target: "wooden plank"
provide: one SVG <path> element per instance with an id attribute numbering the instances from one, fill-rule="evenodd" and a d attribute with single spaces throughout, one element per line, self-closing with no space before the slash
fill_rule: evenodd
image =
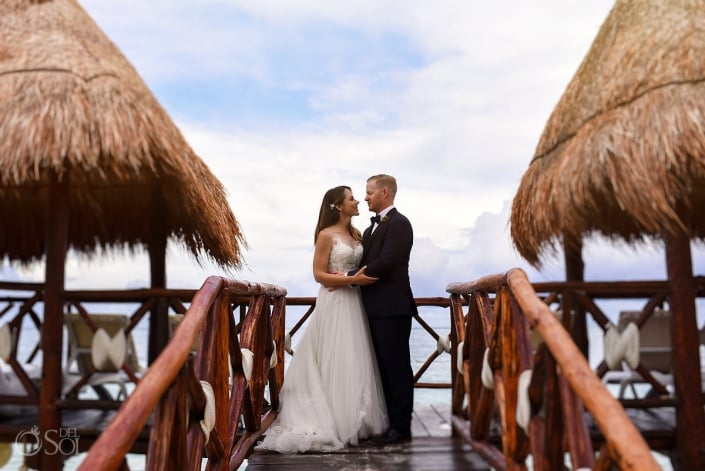
<path id="1" fill-rule="evenodd" d="M 297 469 L 315 470 L 355 465 L 372 470 L 445 470 L 453 471 L 458 469 L 477 470 L 489 470 L 489 466 L 466 444 L 461 439 L 451 438 L 450 414 L 452 406 L 448 403 L 415 406 L 412 422 L 412 442 L 398 445 L 390 445 L 383 447 L 374 446 L 368 442 L 362 442 L 360 446 L 329 453 L 310 453 L 286 455 L 268 452 L 255 452 L 248 460 L 247 470 L 256 471 L 273 468 L 283 471 Z"/>
<path id="2" fill-rule="evenodd" d="M 278 471 L 301 470 L 314 471 L 336 469 L 359 469 L 393 471 L 454 471 L 458 470 L 479 471 L 487 471 L 491 469 L 472 449 L 459 438 L 443 437 L 414 438 L 410 443 L 377 447 L 366 442 L 357 447 L 351 447 L 340 451 L 327 453 L 283 454 L 256 452 L 248 458 L 247 471 L 255 471 L 274 470 Z"/>
<path id="3" fill-rule="evenodd" d="M 415 409 L 412 414 L 411 431 L 412 437 L 427 437 L 431 436 L 430 431 L 426 427 L 423 421 L 422 417 L 420 417 L 417 410 Z"/>
<path id="4" fill-rule="evenodd" d="M 412 437 L 450 437 L 452 432 L 450 424 L 450 418 L 451 404 L 430 404 L 432 405 L 416 406 L 414 409 L 414 415 L 412 421 Z"/>

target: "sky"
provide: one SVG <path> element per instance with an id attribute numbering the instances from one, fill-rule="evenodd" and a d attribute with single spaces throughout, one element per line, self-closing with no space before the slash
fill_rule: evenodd
<path id="1" fill-rule="evenodd" d="M 603 0 L 478 1 L 474 0 L 356 0 L 341 3 L 321 0 L 195 0 L 84 0 L 79 2 L 133 65 L 191 145 L 226 187 L 229 202 L 247 240 L 242 269 L 228 273 L 207 262 L 201 266 L 174 243 L 168 246 L 167 285 L 172 288 L 198 288 L 209 274 L 285 286 L 291 296 L 314 296 L 318 288 L 312 276 L 313 234 L 322 195 L 332 186 L 349 185 L 360 202 L 360 216 L 352 221 L 362 231 L 370 215 L 364 202 L 365 181 L 371 174 L 386 173 L 397 177 L 399 188 L 395 206 L 414 224 L 414 242 L 409 269 L 415 296 L 445 296 L 446 285 L 522 267 L 532 281 L 565 279 L 561 255 L 544 261 L 542 272 L 531 267 L 518 255 L 510 241 L 508 219 L 512 200 L 550 114 L 582 60 L 614 2 Z M 664 251 L 657 245 L 633 249 L 597 239 L 589 242 L 584 252 L 587 280 L 656 279 L 665 277 Z M 146 254 L 115 253 L 89 262 L 70 254 L 65 278 L 67 289 L 122 289 L 149 286 L 149 264 Z M 43 265 L 21 268 L 2 265 L 2 278 L 42 281 Z M 697 249 L 693 255 L 696 272 L 703 261 Z"/>

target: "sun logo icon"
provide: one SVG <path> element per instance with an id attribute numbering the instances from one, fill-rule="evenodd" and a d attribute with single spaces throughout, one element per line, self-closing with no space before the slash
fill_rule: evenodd
<path id="1" fill-rule="evenodd" d="M 26 456 L 32 456 L 38 453 L 41 448 L 41 441 L 39 428 L 35 425 L 29 430 L 22 431 L 16 436 L 14 445 L 16 450 Z"/>

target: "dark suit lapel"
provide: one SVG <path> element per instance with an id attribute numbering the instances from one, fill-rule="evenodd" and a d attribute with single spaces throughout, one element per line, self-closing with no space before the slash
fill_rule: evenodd
<path id="1" fill-rule="evenodd" d="M 363 244 L 363 246 L 366 252 L 366 250 L 368 243 L 372 235 L 372 226 L 370 226 L 364 231 L 362 240 Z"/>
<path id="2" fill-rule="evenodd" d="M 372 233 L 372 227 L 374 226 L 370 226 L 364 231 L 362 240 L 363 246 L 363 254 L 361 258 L 361 265 L 364 265 L 364 260 L 366 259 L 369 249 L 370 241 Z"/>
<path id="3" fill-rule="evenodd" d="M 397 212 L 396 208 L 392 208 L 386 216 L 389 220 L 385 222 L 380 222 L 376 230 L 372 231 L 373 225 L 366 229 L 363 235 L 363 254 L 361 262 L 363 265 L 368 256 L 373 245 L 373 242 L 381 233 L 386 231 L 385 225 L 389 223 L 391 219 Z"/>

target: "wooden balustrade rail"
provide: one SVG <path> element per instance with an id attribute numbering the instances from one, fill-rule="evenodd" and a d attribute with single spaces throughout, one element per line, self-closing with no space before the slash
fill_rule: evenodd
<path id="1" fill-rule="evenodd" d="M 570 454 L 573 468 L 609 469 L 614 463 L 621 469 L 640 470 L 659 469 L 645 441 L 622 407 L 592 370 L 566 330 L 553 314 L 545 301 L 539 298 L 522 270 L 513 268 L 508 273 L 484 277 L 472 282 L 450 284 L 452 327 L 451 336 L 453 365 L 457 362 L 459 371 L 453 377 L 453 431 L 460 435 L 496 469 L 525 469 L 525 460 L 530 452 L 535 470 L 563 469 L 565 451 Z M 596 462 L 584 416 L 583 405 L 593 416 L 606 441 Z M 517 416 L 523 394 L 528 400 L 530 415 L 527 431 L 521 426 Z M 538 330 L 544 342 L 533 353 L 529 335 L 529 328 Z M 492 435 L 493 411 L 500 413 L 496 419 L 501 427 L 501 444 Z M 520 376 L 527 371 L 532 371 L 527 389 L 520 388 Z M 467 316 L 462 312 L 461 299 L 468 303 Z"/>
<path id="2" fill-rule="evenodd" d="M 423 382 L 424 374 L 432 368 L 437 360 L 446 352 L 433 349 L 414 373 L 414 388 L 441 389 L 450 389 L 451 385 L 449 379 L 441 382 L 427 380 Z M 316 305 L 316 297 L 287 297 L 287 305 L 290 309 L 292 306 L 305 307 L 306 309 L 291 329 L 285 335 L 291 339 L 305 324 L 313 313 Z M 418 307 L 428 307 L 441 308 L 438 314 L 441 319 L 446 319 L 444 310 L 450 306 L 450 300 L 446 297 L 416 297 L 415 302 Z M 434 341 L 438 342 L 441 335 L 447 333 L 439 333 L 432 327 L 429 318 L 425 317 L 423 311 L 413 316 L 416 322 L 426 334 L 433 338 Z"/>
<path id="3" fill-rule="evenodd" d="M 237 469 L 254 442 L 274 419 L 278 405 L 278 393 L 283 377 L 283 361 L 271 368 L 273 352 L 278 360 L 283 359 L 283 331 L 286 291 L 278 286 L 227 280 L 219 277 L 209 277 L 195 295 L 187 312 L 166 348 L 155 360 L 117 414 L 89 451 L 79 470 L 115 470 L 124 465 L 124 459 L 154 411 L 146 467 L 151 470 L 200 470 L 203 454 L 208 458 L 207 470 Z M 231 309 L 232 298 L 249 298 L 248 310 L 238 329 Z M 268 382 L 272 409 L 262 417 L 264 389 Z M 251 371 L 246 367 L 241 348 L 253 352 Z M 195 357 L 191 357 L 191 348 L 200 331 L 200 343 Z M 245 427 L 238 431 L 241 416 Z M 207 441 L 203 428 L 209 432 Z M 214 414 L 208 407 L 215 405 Z"/>
<path id="4" fill-rule="evenodd" d="M 560 469 L 563 465 L 563 454 L 567 451 L 576 465 L 604 469 L 614 462 L 623 469 L 652 469 L 648 447 L 643 451 L 643 440 L 624 413 L 587 364 L 548 306 L 559 302 L 564 312 L 576 307 L 588 312 L 603 329 L 609 320 L 596 304 L 595 299 L 646 299 L 641 323 L 669 291 L 665 281 L 610 282 L 543 282 L 530 285 L 523 271 L 515 269 L 506 273 L 448 285 L 449 298 L 416 298 L 417 306 L 451 307 L 451 365 L 455 373 L 458 354 L 462 355 L 461 372 L 451 374 L 454 433 L 460 434 L 497 469 L 523 469 L 524 458 L 531 452 L 535 469 Z M 154 410 L 149 455 L 151 469 L 200 469 L 201 450 L 209 459 L 209 469 L 236 469 L 264 430 L 274 420 L 274 412 L 261 416 L 265 385 L 269 381 L 272 410 L 276 411 L 284 372 L 284 306 L 309 306 L 291 331 L 290 336 L 303 326 L 315 307 L 316 298 L 286 298 L 283 288 L 211 277 L 199 291 L 155 289 L 106 292 L 76 291 L 64 292 L 65 302 L 79 309 L 82 303 L 133 302 L 139 305 L 131 317 L 134 325 L 157 303 L 166 303 L 173 312 L 189 312 L 161 356 L 157 357 L 111 425 L 96 442 L 80 469 L 117 469 Z M 0 288 L 30 291 L 27 297 L 2 298 L 7 304 L 0 314 L 8 317 L 12 328 L 18 331 L 23 317 L 29 315 L 39 331 L 41 324 L 33 305 L 42 302 L 43 284 L 0 282 Z M 515 417 L 519 374 L 527 369 L 533 372 L 528 392 L 534 410 L 528 435 L 518 426 Z M 217 420 L 207 445 L 200 427 L 206 401 L 201 383 L 203 379 L 213 387 L 217 411 Z M 583 403 L 593 415 L 607 442 L 596 464 L 582 413 Z M 448 383 L 423 383 L 418 380 L 431 363 L 444 353 L 433 351 L 415 375 L 417 387 L 449 387 Z M 495 382 L 494 390 L 482 385 L 483 357 L 487 348 Z M 253 371 L 249 383 L 244 376 L 241 347 L 255 352 Z M 530 326 L 541 333 L 546 342 L 533 353 L 527 338 Z M 501 437 L 491 431 L 494 409 L 500 410 Z M 5 396 L 6 403 L 36 403 L 36 394 L 21 398 Z M 420 315 L 416 322 L 437 341 L 439 336 Z M 705 277 L 695 277 L 697 296 L 705 296 Z M 194 359 L 189 351 L 200 331 L 204 336 Z M 228 355 L 233 373 L 232 385 L 224 388 L 222 380 L 228 377 Z M 657 398 L 639 404 L 668 405 L 669 398 Z M 273 344 L 276 348 L 277 368 L 269 369 Z M 12 351 L 11 367 L 22 372 Z M 240 325 L 236 323 L 234 311 L 240 307 Z M 58 405 L 65 407 L 72 405 L 65 399 Z M 598 376 L 604 373 L 604 365 L 598 366 Z M 645 461 L 632 461 L 640 453 Z M 542 419 L 534 413 L 542 407 Z M 230 399 L 223 393 L 230 387 Z M 10 305 L 18 312 L 11 316 Z"/>

